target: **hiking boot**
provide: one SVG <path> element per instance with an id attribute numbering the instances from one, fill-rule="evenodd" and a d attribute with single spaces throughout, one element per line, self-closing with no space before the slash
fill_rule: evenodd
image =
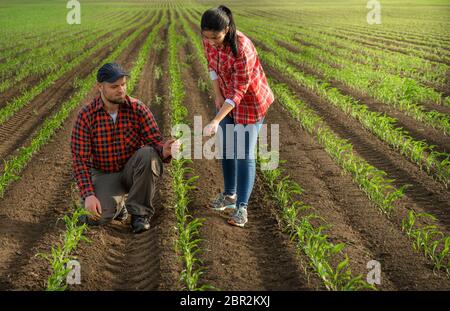
<path id="1" fill-rule="evenodd" d="M 131 218 L 131 228 L 133 233 L 140 233 L 146 231 L 150 229 L 150 225 L 148 216 L 132 215 Z"/>
<path id="2" fill-rule="evenodd" d="M 242 227 L 248 222 L 247 213 L 247 206 L 248 205 L 241 203 L 239 207 L 233 212 L 232 216 L 228 219 L 228 223 L 235 226 Z"/>
<path id="3" fill-rule="evenodd" d="M 123 206 L 121 210 L 118 215 L 114 217 L 114 220 L 121 221 L 119 222 L 124 222 L 128 217 L 128 212 L 126 208 L 126 206 Z"/>
<path id="4" fill-rule="evenodd" d="M 226 195 L 222 193 L 221 193 L 217 195 L 217 196 L 209 205 L 210 208 L 217 211 L 222 211 L 226 209 L 235 209 L 236 207 L 236 194 L 229 196 L 231 195 Z"/>

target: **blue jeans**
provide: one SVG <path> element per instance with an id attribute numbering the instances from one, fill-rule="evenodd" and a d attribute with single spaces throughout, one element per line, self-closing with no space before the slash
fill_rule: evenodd
<path id="1" fill-rule="evenodd" d="M 219 133 L 220 145 L 222 149 L 220 151 L 224 181 L 224 194 L 229 195 L 237 194 L 237 198 L 236 205 L 239 207 L 242 203 L 247 207 L 253 187 L 256 173 L 255 149 L 257 142 L 258 134 L 261 128 L 264 118 L 255 124 L 241 125 L 235 125 L 232 117 L 226 116 L 219 124 L 220 129 Z"/>

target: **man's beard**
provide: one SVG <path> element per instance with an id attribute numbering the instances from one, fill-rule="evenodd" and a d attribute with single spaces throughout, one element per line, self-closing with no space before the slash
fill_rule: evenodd
<path id="1" fill-rule="evenodd" d="M 109 102 L 113 104 L 117 104 L 117 105 L 125 103 L 125 99 L 120 98 L 116 99 L 118 98 L 110 99 L 112 98 L 106 98 Z"/>

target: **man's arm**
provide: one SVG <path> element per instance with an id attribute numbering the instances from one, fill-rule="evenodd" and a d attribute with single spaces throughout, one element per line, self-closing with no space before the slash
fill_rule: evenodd
<path id="1" fill-rule="evenodd" d="M 89 196 L 94 194 L 94 189 L 88 164 L 90 164 L 92 155 L 90 137 L 89 129 L 86 122 L 86 116 L 84 112 L 80 111 L 72 131 L 71 140 L 72 164 L 75 178 L 82 198 L 85 199 Z"/>

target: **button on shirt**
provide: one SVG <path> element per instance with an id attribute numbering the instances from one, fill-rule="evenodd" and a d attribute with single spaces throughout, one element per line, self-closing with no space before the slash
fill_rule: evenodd
<path id="1" fill-rule="evenodd" d="M 115 119 L 105 110 L 103 101 L 99 95 L 92 102 L 81 109 L 73 128 L 71 139 L 72 163 L 74 172 L 74 176 L 83 199 L 95 193 L 91 179 L 90 168 L 94 168 L 107 173 L 121 172 L 127 162 L 138 149 L 146 145 L 152 146 L 158 153 L 164 162 L 169 162 L 171 158 L 163 159 L 163 139 L 153 115 L 149 108 L 137 99 L 127 96 L 125 103 L 120 104 Z"/>

